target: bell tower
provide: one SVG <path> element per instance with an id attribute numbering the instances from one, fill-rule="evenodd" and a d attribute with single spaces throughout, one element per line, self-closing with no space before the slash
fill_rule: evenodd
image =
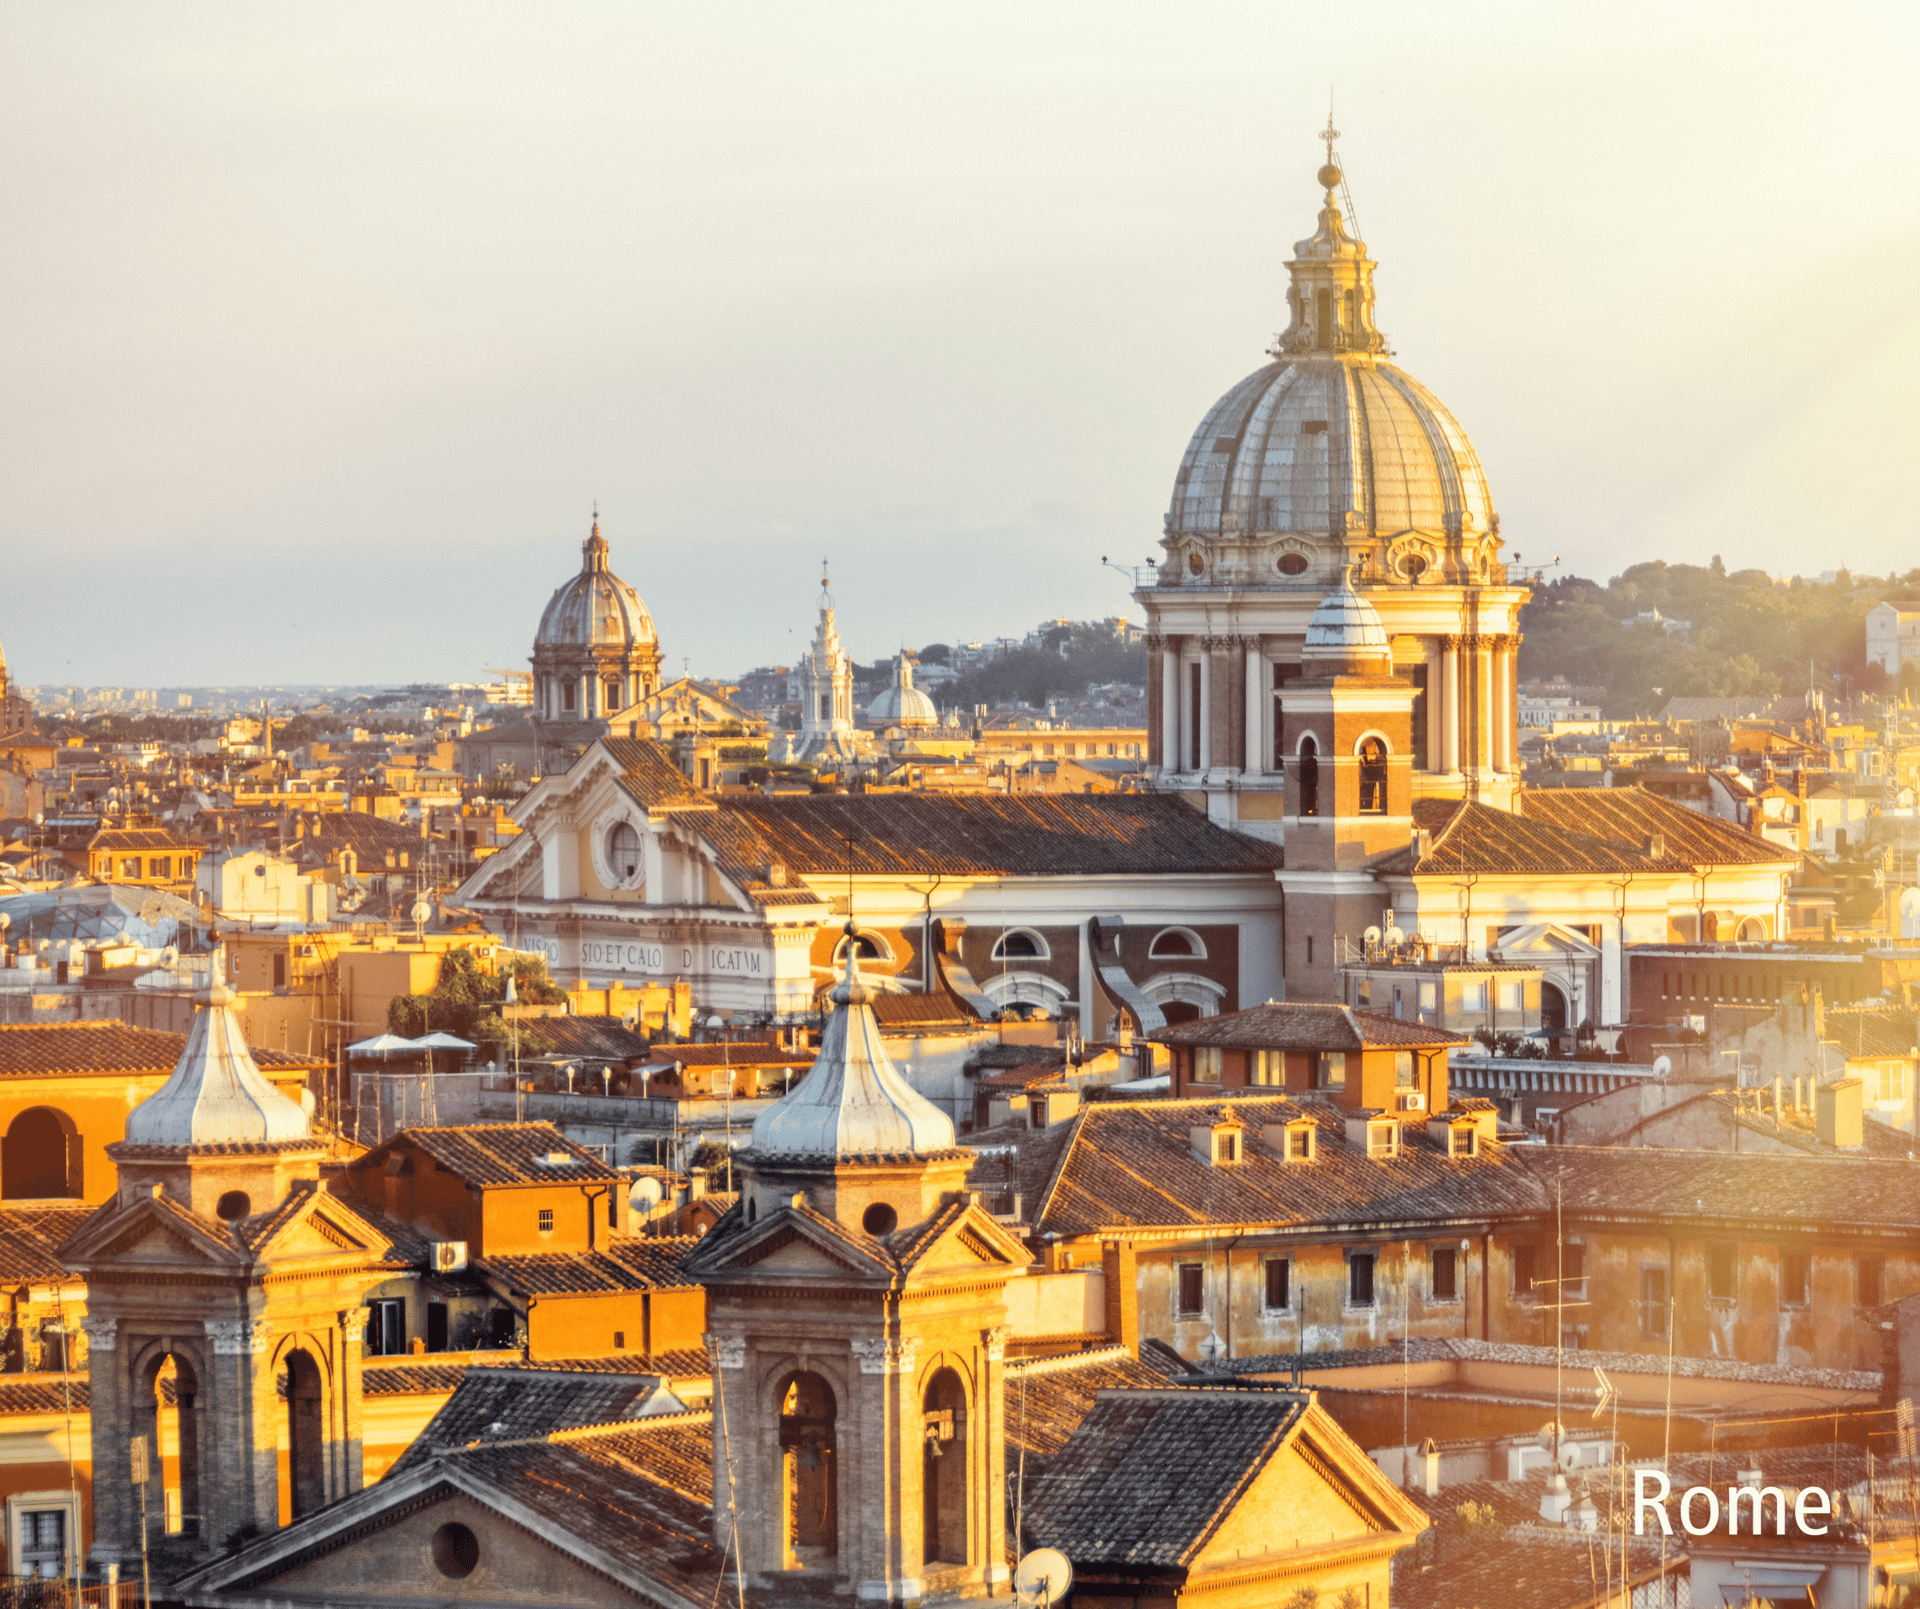
<path id="1" fill-rule="evenodd" d="M 149 1473 L 144 1509 L 154 1569 L 162 1578 L 361 1487 L 361 1305 L 365 1291 L 392 1273 L 393 1244 L 319 1185 L 326 1142 L 311 1132 L 307 1110 L 259 1074 L 215 959 L 178 1064 L 165 1085 L 129 1115 L 126 1139 L 110 1148 L 120 1187 L 63 1245 L 61 1256 L 87 1283 L 96 1561 L 139 1568 L 143 1493 L 131 1483 L 131 1440 L 146 1437 Z"/>
<path id="2" fill-rule="evenodd" d="M 1379 886 L 1369 871 L 1376 859 L 1407 846 L 1412 832 L 1413 769 L 1410 728 L 1416 688 L 1393 670 L 1392 645 L 1378 613 L 1353 584 L 1350 570 L 1322 601 L 1308 623 L 1301 652 L 1302 673 L 1288 683 L 1281 702 L 1280 732 L 1286 779 L 1285 974 L 1290 999 L 1332 999 L 1337 977 L 1336 948 L 1340 937 L 1356 937 L 1379 918 Z"/>
<path id="3" fill-rule="evenodd" d="M 1007 1591 L 1003 1382 L 1006 1281 L 1027 1265 L 1026 1249 L 965 1191 L 972 1154 L 955 1147 L 951 1121 L 910 1087 L 889 1062 L 851 944 L 815 1066 L 754 1125 L 739 1205 L 705 1238 L 689 1267 L 709 1289 L 715 1392 L 715 1546 L 734 1552 L 747 1585 L 854 1595 L 863 1603 L 953 1602 Z"/>

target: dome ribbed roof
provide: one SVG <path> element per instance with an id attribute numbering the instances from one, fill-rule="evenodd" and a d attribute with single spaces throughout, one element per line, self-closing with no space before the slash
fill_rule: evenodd
<path id="1" fill-rule="evenodd" d="M 827 1158 L 851 1158 L 937 1152 L 954 1147 L 953 1121 L 911 1087 L 890 1062 L 870 1003 L 871 993 L 858 977 L 855 942 L 849 941 L 846 978 L 831 994 L 835 1009 L 823 1032 L 816 1062 L 800 1082 L 754 1121 L 751 1147 L 762 1154 Z"/>
<path id="2" fill-rule="evenodd" d="M 245 1042 L 239 1019 L 231 1008 L 236 996 L 224 983 L 216 959 L 207 988 L 196 996 L 197 1009 L 177 1066 L 164 1085 L 132 1110 L 127 1119 L 125 1141 L 135 1145 L 184 1146 L 271 1142 L 306 1138 L 311 1131 L 305 1108 L 276 1090 L 261 1074 Z"/>
<path id="3" fill-rule="evenodd" d="M 868 717 L 881 725 L 932 726 L 938 723 L 937 710 L 931 698 L 912 682 L 912 658 L 903 654 L 896 658 L 894 681 L 873 700 L 868 708 Z"/>
<path id="4" fill-rule="evenodd" d="M 541 618 L 534 645 L 625 645 L 657 641 L 652 618 L 634 588 L 613 574 L 608 567 L 608 547 L 596 520 L 584 545 L 582 570 L 554 593 Z"/>
<path id="5" fill-rule="evenodd" d="M 1397 367 L 1371 360 L 1302 355 L 1273 362 L 1239 383 L 1212 407 L 1191 439 L 1177 476 L 1169 518 L 1170 531 L 1205 535 L 1290 532 L 1319 537 L 1350 528 L 1349 515 L 1358 515 L 1360 533 L 1388 537 L 1415 530 L 1439 536 L 1489 529 L 1494 509 L 1484 474 L 1463 428 L 1430 392 Z"/>
<path id="6" fill-rule="evenodd" d="M 1391 641 L 1378 613 L 1352 586 L 1351 575 L 1343 572 L 1341 586 L 1323 599 L 1308 622 L 1301 652 L 1303 661 L 1338 660 L 1391 659 Z"/>

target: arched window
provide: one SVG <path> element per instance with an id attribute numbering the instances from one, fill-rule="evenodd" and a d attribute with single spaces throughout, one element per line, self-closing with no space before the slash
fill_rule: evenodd
<path id="1" fill-rule="evenodd" d="M 285 1379 L 288 1425 L 289 1518 L 298 1518 L 323 1506 L 327 1500 L 323 1386 L 320 1368 L 310 1353 L 300 1348 L 287 1354 Z"/>
<path id="2" fill-rule="evenodd" d="M 816 1373 L 801 1371 L 786 1376 L 778 1388 L 779 1442 L 782 1471 L 782 1497 L 777 1522 L 781 1528 L 781 1567 L 799 1569 L 823 1565 L 838 1554 L 837 1473 L 836 1440 L 837 1406 L 832 1387 Z"/>
<path id="3" fill-rule="evenodd" d="M 628 822 L 622 821 L 615 824 L 609 832 L 607 842 L 607 856 L 609 864 L 616 877 L 623 882 L 630 882 L 640 874 L 642 848 L 640 838 L 635 828 Z"/>
<path id="4" fill-rule="evenodd" d="M 1050 960 L 1050 948 L 1042 936 L 1030 929 L 1015 929 L 1004 933 L 994 945 L 991 955 L 992 961 L 1033 960 Z"/>
<path id="5" fill-rule="evenodd" d="M 1367 738 L 1359 748 L 1360 772 L 1360 794 L 1359 811 L 1364 814 L 1385 814 L 1387 809 L 1387 753 L 1385 745 L 1379 738 Z"/>
<path id="6" fill-rule="evenodd" d="M 942 1367 L 930 1376 L 923 1398 L 923 1561 L 963 1567 L 970 1559 L 967 1486 L 968 1458 L 965 1387 L 955 1369 Z"/>
<path id="7" fill-rule="evenodd" d="M 882 940 L 867 932 L 858 932 L 851 938 L 859 961 L 887 962 L 892 960 L 891 952 Z M 834 951 L 835 964 L 843 964 L 846 958 L 849 940 L 843 937 Z"/>
<path id="8" fill-rule="evenodd" d="M 1302 738 L 1298 753 L 1298 814 L 1303 817 L 1319 815 L 1319 777 L 1318 746 L 1314 737 L 1309 734 Z"/>
<path id="9" fill-rule="evenodd" d="M 1170 927 L 1156 934 L 1149 947 L 1149 957 L 1156 959 L 1205 959 L 1206 951 L 1203 941 L 1192 930 L 1182 927 Z"/>
<path id="10" fill-rule="evenodd" d="M 83 1141 L 71 1120 L 64 1113 L 50 1106 L 28 1108 L 14 1118 L 0 1144 L 0 1199 L 83 1198 Z"/>
<path id="11" fill-rule="evenodd" d="M 181 1533 L 190 1515 L 196 1524 L 201 1511 L 198 1477 L 199 1447 L 196 1410 L 197 1381 L 191 1362 L 181 1355 L 162 1353 L 146 1360 L 141 1371 L 147 1388 L 136 1394 L 132 1407 L 132 1434 L 147 1437 L 149 1449 L 176 1446 L 178 1455 L 171 1462 L 160 1456 L 150 1457 L 147 1509 L 168 1533 Z"/>

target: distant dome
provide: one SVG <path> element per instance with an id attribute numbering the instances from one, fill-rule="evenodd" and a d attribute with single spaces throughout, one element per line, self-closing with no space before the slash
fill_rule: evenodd
<path id="1" fill-rule="evenodd" d="M 613 574 L 608 566 L 609 549 L 596 520 L 584 545 L 582 570 L 554 593 L 541 618 L 534 645 L 536 649 L 545 646 L 623 646 L 654 643 L 657 637 L 650 615 L 635 589 Z"/>
<path id="2" fill-rule="evenodd" d="M 162 1087 L 132 1110 L 127 1119 L 125 1139 L 131 1145 L 196 1146 L 273 1142 L 308 1138 L 311 1129 L 305 1108 L 273 1087 L 261 1074 L 246 1045 L 239 1018 L 231 1008 L 236 996 L 225 984 L 215 964 L 208 987 L 196 997 L 198 1006 L 178 1065 Z"/>
<path id="3" fill-rule="evenodd" d="M 1352 587 L 1350 572 L 1343 574 L 1341 586 L 1323 599 L 1307 624 L 1301 655 L 1304 663 L 1336 661 L 1384 661 L 1391 664 L 1391 641 L 1378 613 L 1368 601 Z"/>
<path id="4" fill-rule="evenodd" d="M 846 979 L 830 994 L 836 1008 L 823 1031 L 816 1062 L 802 1080 L 753 1122 L 751 1148 L 762 1155 L 842 1158 L 924 1154 L 952 1149 L 956 1137 L 952 1120 L 911 1087 L 890 1061 L 870 1002 L 871 992 L 858 977 L 855 943 L 848 942 Z"/>
<path id="5" fill-rule="evenodd" d="M 913 684 L 913 658 L 903 653 L 896 658 L 894 681 L 868 707 L 868 717 L 881 726 L 930 727 L 938 724 L 938 713 L 931 698 Z"/>

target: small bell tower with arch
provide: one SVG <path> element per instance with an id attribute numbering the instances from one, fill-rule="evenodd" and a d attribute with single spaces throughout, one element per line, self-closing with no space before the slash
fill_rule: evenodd
<path id="1" fill-rule="evenodd" d="M 365 1292 L 392 1274 L 393 1243 L 320 1186 L 326 1143 L 312 1132 L 307 1109 L 265 1080 L 251 1056 L 216 958 L 176 1069 L 164 1085 L 129 1115 L 125 1140 L 108 1148 L 118 1170 L 118 1191 L 67 1240 L 60 1255 L 87 1283 L 95 1563 L 140 1568 L 143 1495 L 131 1482 L 131 1440 L 147 1437 L 150 1476 L 144 1506 L 150 1554 L 161 1579 L 361 1488 L 361 1355 Z"/>
<path id="2" fill-rule="evenodd" d="M 909 1086 L 887 1057 L 851 942 L 817 1060 L 805 1078 L 755 1122 L 738 1205 L 710 1232 L 688 1267 L 708 1288 L 715 1389 L 715 1539 L 752 1587 L 851 1594 L 870 1603 L 950 1603 L 1007 1591 L 1003 1382 L 1007 1280 L 1027 1265 L 1026 1249 L 966 1192 L 972 1154 L 955 1146 L 952 1121 Z"/>

